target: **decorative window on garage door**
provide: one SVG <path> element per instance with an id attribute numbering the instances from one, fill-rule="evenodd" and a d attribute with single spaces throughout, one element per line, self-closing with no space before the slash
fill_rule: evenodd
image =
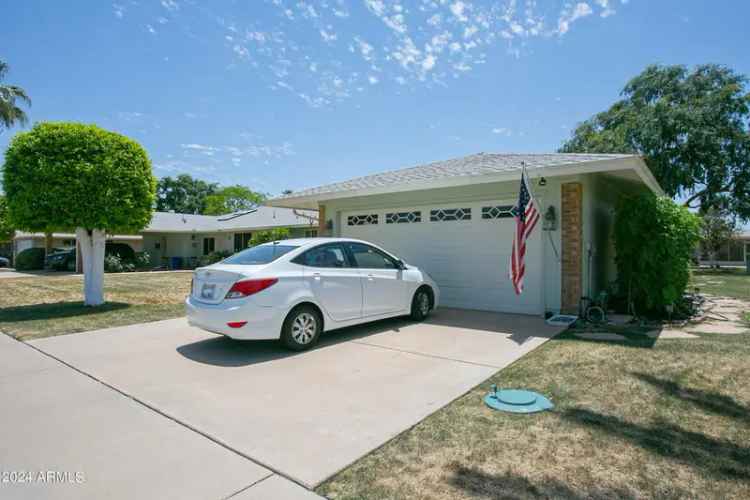
<path id="1" fill-rule="evenodd" d="M 482 219 L 493 219 L 514 218 L 514 211 L 513 213 L 514 206 L 510 205 L 504 205 L 502 206 L 490 206 L 482 207 Z"/>
<path id="2" fill-rule="evenodd" d="M 408 212 L 388 213 L 386 215 L 386 224 L 401 223 L 416 223 L 421 222 L 421 211 L 412 211 Z"/>
<path id="3" fill-rule="evenodd" d="M 449 221 L 458 221 L 471 220 L 471 208 L 453 208 L 451 209 L 436 209 L 430 211 L 430 222 Z"/>
<path id="4" fill-rule="evenodd" d="M 348 226 L 354 226 L 367 225 L 378 224 L 378 214 L 366 214 L 362 215 L 356 215 L 348 216 L 347 221 Z"/>

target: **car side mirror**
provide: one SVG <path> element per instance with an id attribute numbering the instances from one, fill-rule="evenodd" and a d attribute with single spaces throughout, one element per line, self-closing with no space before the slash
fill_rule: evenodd
<path id="1" fill-rule="evenodd" d="M 403 260 L 399 259 L 397 261 L 398 266 L 400 270 L 404 270 L 407 268 L 405 263 Z"/>

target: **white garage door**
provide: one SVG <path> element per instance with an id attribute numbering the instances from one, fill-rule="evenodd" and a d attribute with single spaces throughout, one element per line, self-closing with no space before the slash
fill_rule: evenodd
<path id="1" fill-rule="evenodd" d="M 407 262 L 426 270 L 441 287 L 441 305 L 470 309 L 537 314 L 542 313 L 540 227 L 536 230 L 527 244 L 525 290 L 521 296 L 515 295 L 508 276 L 508 268 L 515 222 L 509 212 L 512 202 L 508 201 L 459 203 L 344 212 L 341 219 L 342 236 L 367 240 L 379 245 L 402 258 Z"/>

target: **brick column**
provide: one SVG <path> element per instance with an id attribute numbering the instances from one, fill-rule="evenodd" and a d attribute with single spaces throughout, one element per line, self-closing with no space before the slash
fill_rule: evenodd
<path id="1" fill-rule="evenodd" d="M 319 221 L 318 234 L 319 237 L 327 236 L 326 217 L 326 210 L 324 205 L 318 205 L 318 217 Z"/>
<path id="2" fill-rule="evenodd" d="M 573 314 L 578 313 L 579 301 L 582 295 L 582 264 L 583 252 L 582 229 L 582 196 L 583 188 L 581 183 L 574 182 L 562 184 L 561 199 L 561 284 L 561 308 L 563 313 Z"/>

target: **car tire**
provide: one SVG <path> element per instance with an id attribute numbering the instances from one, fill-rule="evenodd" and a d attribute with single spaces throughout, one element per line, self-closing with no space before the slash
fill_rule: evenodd
<path id="1" fill-rule="evenodd" d="M 285 320 L 282 329 L 281 340 L 286 348 L 296 351 L 301 351 L 306 350 L 312 347 L 318 342 L 322 329 L 323 323 L 319 313 L 314 307 L 307 305 L 303 305 L 295 308 L 291 311 Z"/>
<path id="2" fill-rule="evenodd" d="M 423 321 L 428 316 L 430 309 L 430 303 L 431 301 L 429 291 L 425 288 L 420 288 L 415 293 L 412 301 L 411 310 L 411 318 L 416 321 Z"/>

